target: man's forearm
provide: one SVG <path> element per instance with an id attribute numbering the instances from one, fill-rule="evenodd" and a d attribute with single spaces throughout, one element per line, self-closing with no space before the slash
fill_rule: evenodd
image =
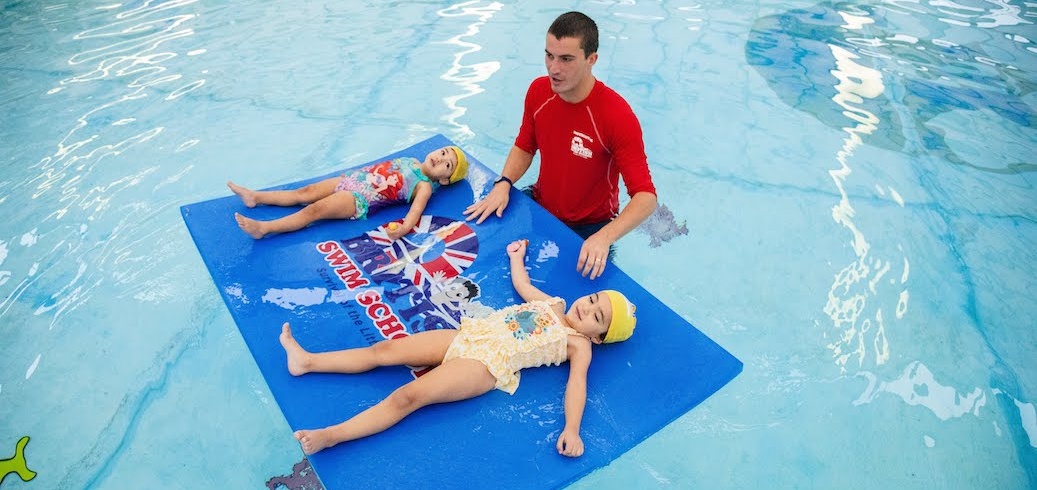
<path id="1" fill-rule="evenodd" d="M 618 216 L 607 225 L 601 229 L 598 233 L 604 233 L 609 239 L 611 243 L 614 243 L 645 221 L 654 211 L 657 205 L 657 199 L 656 195 L 649 192 L 639 192 L 632 196 L 630 201 L 621 211 Z"/>
<path id="2" fill-rule="evenodd" d="M 533 154 L 528 153 L 516 146 L 513 146 L 506 159 L 502 174 L 513 182 L 517 182 L 521 178 L 522 178 L 532 163 Z"/>

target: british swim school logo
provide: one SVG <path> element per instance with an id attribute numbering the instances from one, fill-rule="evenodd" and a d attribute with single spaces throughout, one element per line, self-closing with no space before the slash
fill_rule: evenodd
<path id="1" fill-rule="evenodd" d="M 593 143 L 593 139 L 584 134 L 574 130 L 573 133 L 574 135 L 571 142 L 571 152 L 575 155 L 585 159 L 589 159 L 593 157 L 593 151 L 590 149 L 583 145 L 585 140 Z"/>
<path id="2" fill-rule="evenodd" d="M 427 330 L 458 327 L 462 316 L 474 316 L 485 308 L 476 298 L 480 297 L 480 288 L 474 280 L 462 275 L 478 256 L 478 240 L 474 230 L 464 222 L 436 216 L 423 215 L 411 232 L 397 240 L 391 240 L 383 226 L 353 238 L 320 242 L 316 247 L 333 274 L 347 289 L 338 295 L 352 298 L 374 324 L 383 338 L 396 338 Z"/>

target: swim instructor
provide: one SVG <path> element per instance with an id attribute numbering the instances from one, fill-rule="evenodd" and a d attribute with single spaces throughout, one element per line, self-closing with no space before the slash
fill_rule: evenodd
<path id="1" fill-rule="evenodd" d="M 501 217 L 508 204 L 510 188 L 529 168 L 536 150 L 541 152 L 540 173 L 536 182 L 525 192 L 584 239 L 577 265 L 581 274 L 594 279 L 602 274 L 614 243 L 649 217 L 657 206 L 656 191 L 650 175 L 639 122 L 629 105 L 621 96 L 593 76 L 592 69 L 598 58 L 598 29 L 593 20 L 578 11 L 560 15 L 551 25 L 546 36 L 545 61 L 548 75 L 535 79 L 527 90 L 521 127 L 501 173 L 487 196 L 464 210 L 467 219 L 481 223 L 492 214 Z M 619 210 L 619 180 L 621 176 L 631 200 Z"/>

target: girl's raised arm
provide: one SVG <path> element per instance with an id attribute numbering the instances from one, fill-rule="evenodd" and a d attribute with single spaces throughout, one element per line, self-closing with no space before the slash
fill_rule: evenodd
<path id="1" fill-rule="evenodd" d="M 508 245 L 507 252 L 510 258 L 511 275 L 513 286 L 525 302 L 539 300 L 545 300 L 551 297 L 539 289 L 532 285 L 525 267 L 525 257 L 528 240 L 518 240 Z"/>

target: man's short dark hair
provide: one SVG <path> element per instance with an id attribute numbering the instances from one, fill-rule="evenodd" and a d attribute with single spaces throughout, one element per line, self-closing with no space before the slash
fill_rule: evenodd
<path id="1" fill-rule="evenodd" d="M 580 40 L 580 47 L 583 51 L 586 58 L 598 51 L 598 31 L 596 23 L 588 16 L 580 12 L 572 11 L 561 15 L 553 22 L 549 28 L 548 33 L 559 39 L 568 37 L 575 38 Z"/>

